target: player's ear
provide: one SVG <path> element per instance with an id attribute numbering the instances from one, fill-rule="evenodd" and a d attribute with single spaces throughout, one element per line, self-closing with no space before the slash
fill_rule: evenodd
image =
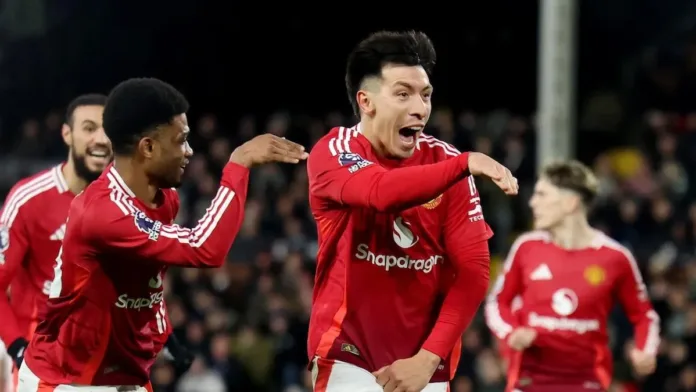
<path id="1" fill-rule="evenodd" d="M 147 136 L 142 138 L 141 138 L 138 144 L 138 149 L 143 156 L 147 158 L 151 158 L 153 156 L 154 146 L 155 140 L 151 137 Z"/>
<path id="2" fill-rule="evenodd" d="M 65 122 L 62 126 L 61 131 L 61 135 L 65 144 L 66 144 L 69 148 L 72 147 L 72 131 L 71 127 L 67 124 Z"/>
<path id="3" fill-rule="evenodd" d="M 374 100 L 371 93 L 368 91 L 362 89 L 357 92 L 356 97 L 356 101 L 360 109 L 360 111 L 370 115 L 374 114 L 375 108 Z"/>
<path id="4" fill-rule="evenodd" d="M 566 213 L 571 213 L 576 211 L 580 208 L 582 207 L 582 202 L 580 197 L 576 195 L 569 195 L 568 201 L 566 203 L 568 209 L 567 209 Z"/>

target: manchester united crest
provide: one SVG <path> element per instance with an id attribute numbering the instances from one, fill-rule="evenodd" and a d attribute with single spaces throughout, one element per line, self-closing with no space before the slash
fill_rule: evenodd
<path id="1" fill-rule="evenodd" d="M 601 267 L 597 265 L 591 265 L 585 269 L 584 273 L 584 277 L 587 282 L 592 286 L 596 286 L 602 283 L 606 278 L 606 271 Z"/>
<path id="2" fill-rule="evenodd" d="M 442 194 L 441 194 L 434 199 L 426 203 L 422 204 L 423 207 L 430 210 L 434 209 L 441 203 L 443 196 Z"/>

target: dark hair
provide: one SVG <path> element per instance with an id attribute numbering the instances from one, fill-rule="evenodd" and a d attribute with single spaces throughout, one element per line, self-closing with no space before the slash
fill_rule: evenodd
<path id="1" fill-rule="evenodd" d="M 75 111 L 78 107 L 87 106 L 105 106 L 107 98 L 104 94 L 87 94 L 81 95 L 72 100 L 68 105 L 66 110 L 65 123 L 72 127 L 73 125 L 73 116 Z"/>
<path id="2" fill-rule="evenodd" d="M 170 124 L 174 116 L 187 112 L 189 108 L 189 104 L 183 94 L 166 82 L 153 78 L 133 78 L 120 83 L 110 93 L 104 110 L 103 121 L 105 131 L 112 143 L 114 154 L 125 155 L 132 153 L 135 146 L 144 135 L 161 125 Z"/>
<path id="3" fill-rule="evenodd" d="M 359 108 L 356 101 L 356 95 L 365 79 L 371 77 L 381 77 L 383 67 L 388 64 L 411 66 L 422 66 L 428 75 L 432 73 L 436 60 L 436 52 L 430 39 L 425 33 L 413 31 L 401 32 L 380 31 L 372 34 L 358 44 L 348 57 L 345 79 L 346 88 L 350 102 L 356 114 L 359 114 Z"/>
<path id="4" fill-rule="evenodd" d="M 599 191 L 597 179 L 592 170 L 585 165 L 575 160 L 553 163 L 545 166 L 541 175 L 554 185 L 562 189 L 570 190 L 579 194 L 587 207 L 591 207 L 593 204 Z"/>

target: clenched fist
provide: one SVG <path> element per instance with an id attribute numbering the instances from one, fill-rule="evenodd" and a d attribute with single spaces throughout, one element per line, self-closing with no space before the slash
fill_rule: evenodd
<path id="1" fill-rule="evenodd" d="M 272 162 L 297 163 L 301 160 L 305 160 L 308 156 L 304 147 L 298 144 L 271 134 L 264 134 L 254 138 L 235 149 L 231 155 L 229 161 L 249 168 L 254 166 Z"/>
<path id="2" fill-rule="evenodd" d="M 490 157 L 484 154 L 476 152 L 470 152 L 468 158 L 468 169 L 471 174 L 477 176 L 482 175 L 488 177 L 502 190 L 509 195 L 516 195 L 519 190 L 518 181 L 506 167 Z"/>
<path id="3" fill-rule="evenodd" d="M 637 375 L 643 377 L 651 374 L 655 371 L 656 365 L 656 359 L 655 355 L 646 353 L 634 347 L 631 350 L 629 355 L 631 363 Z"/>
<path id="4" fill-rule="evenodd" d="M 384 392 L 421 392 L 428 384 L 440 362 L 440 358 L 434 354 L 422 349 L 416 355 L 410 358 L 398 360 L 392 364 L 384 367 L 372 374 L 376 377 L 376 382 L 381 386 Z"/>
<path id="5" fill-rule="evenodd" d="M 526 327 L 518 327 L 510 334 L 507 340 L 507 344 L 514 350 L 518 351 L 522 351 L 527 348 L 531 346 L 537 336 L 536 330 Z"/>

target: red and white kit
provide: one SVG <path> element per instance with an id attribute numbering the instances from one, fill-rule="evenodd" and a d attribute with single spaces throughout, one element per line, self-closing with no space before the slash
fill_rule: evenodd
<path id="1" fill-rule="evenodd" d="M 445 391 L 459 360 L 461 335 L 470 322 L 484 297 L 488 285 L 489 267 L 488 239 L 493 235 L 484 219 L 474 179 L 467 175 L 468 154 L 461 154 L 452 146 L 427 135 L 420 135 L 414 155 L 404 161 L 380 158 L 361 132 L 359 125 L 351 128 L 335 128 L 319 141 L 310 153 L 308 164 L 311 208 L 318 227 L 319 245 L 313 307 L 310 323 L 308 350 L 315 378 L 315 391 L 337 392 L 381 389 L 371 373 L 400 359 L 406 359 L 425 349 L 440 356 L 441 361 L 426 391 Z"/>
<path id="2" fill-rule="evenodd" d="M 505 340 L 517 326 L 533 327 L 538 334 L 531 347 L 521 352 L 514 351 L 510 358 L 507 390 L 532 391 L 551 387 L 560 390 L 607 390 L 612 377 L 612 356 L 608 344 L 607 324 L 610 313 L 617 302 L 621 305 L 634 327 L 635 342 L 638 349 L 654 354 L 659 346 L 659 318 L 653 309 L 638 267 L 632 253 L 617 242 L 598 231 L 591 247 L 577 250 L 566 250 L 554 244 L 546 231 L 536 231 L 521 235 L 513 245 L 504 266 L 504 271 L 497 281 L 486 304 L 485 313 L 488 326 L 499 339 Z M 513 300 L 518 296 L 522 297 L 521 308 L 513 313 Z"/>
<path id="3" fill-rule="evenodd" d="M 7 347 L 20 338 L 30 340 L 39 319 L 40 308 L 45 304 L 53 277 L 53 267 L 65 233 L 65 224 L 70 204 L 75 196 L 69 189 L 62 172 L 62 164 L 21 180 L 11 189 L 0 211 L 0 321 L 0 338 Z M 17 373 L 12 374 L 12 365 L 5 368 L 5 378 L 14 385 L 8 390 L 13 391 Z M 7 361 L 12 362 L 8 355 Z"/>
<path id="4" fill-rule="evenodd" d="M 160 189 L 158 208 L 150 208 L 139 200 L 126 185 L 116 169 L 112 165 L 71 204 L 63 246 L 57 259 L 44 318 L 39 324 L 27 349 L 19 377 L 19 392 L 67 391 L 78 390 L 83 392 L 120 390 L 141 390 L 149 388 L 150 367 L 166 342 L 170 329 L 164 309 L 162 279 L 168 266 L 199 267 L 221 267 L 242 222 L 248 179 L 248 169 L 231 163 L 224 168 L 220 189 L 206 213 L 193 230 L 173 224 L 180 202 L 174 189 Z"/>

